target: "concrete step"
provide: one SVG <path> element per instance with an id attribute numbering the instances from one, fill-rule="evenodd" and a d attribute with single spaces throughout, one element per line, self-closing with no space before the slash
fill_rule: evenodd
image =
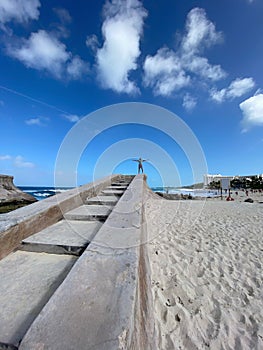
<path id="1" fill-rule="evenodd" d="M 154 338 L 154 325 L 150 275 L 148 268 L 148 256 L 147 245 L 140 245 L 145 229 L 143 221 L 142 203 L 144 187 L 143 178 L 141 175 L 132 190 L 133 195 L 130 202 L 125 199 L 130 193 L 125 193 L 118 203 L 109 219 L 109 225 L 103 225 L 92 242 L 78 260 L 63 283 L 34 322 L 20 344 L 19 350 L 48 349 L 56 350 L 67 349 L 80 349 L 113 350 L 122 348 L 129 349 L 157 349 L 154 343 L 147 339 Z"/>
<path id="2" fill-rule="evenodd" d="M 88 198 L 85 203 L 85 204 L 89 204 L 106 205 L 114 205 L 118 202 L 118 198 L 115 196 L 105 196 L 99 195 L 99 196 L 91 198 Z"/>
<path id="3" fill-rule="evenodd" d="M 90 205 L 83 205 L 70 211 L 63 215 L 66 220 L 74 220 L 93 221 L 91 220 L 105 221 L 108 216 L 112 210 L 114 206 Z"/>
<path id="4" fill-rule="evenodd" d="M 19 249 L 26 251 L 41 252 L 56 254 L 68 254 L 75 255 L 79 256 L 84 250 L 88 245 L 96 234 L 102 225 L 102 223 L 98 221 L 93 221 L 91 222 L 85 221 L 67 220 L 63 220 L 23 240 L 21 245 L 20 245 Z"/>
<path id="5" fill-rule="evenodd" d="M 112 186 L 116 186 L 116 187 L 120 186 L 124 186 L 128 187 L 130 183 L 128 182 L 118 183 L 120 182 L 115 182 L 110 185 Z"/>
<path id="6" fill-rule="evenodd" d="M 127 188 L 127 186 L 123 186 L 121 185 L 119 186 L 109 186 L 104 189 L 107 190 L 121 190 L 125 191 Z"/>
<path id="7" fill-rule="evenodd" d="M 65 278 L 71 268 L 76 261 L 76 257 L 65 255 L 57 255 L 51 254 L 16 251 L 0 261 L 0 308 L 1 312 L 0 323 L 0 349 L 2 344 L 6 344 L 11 346 L 17 346 L 34 320 L 57 288 Z"/>
<path id="8" fill-rule="evenodd" d="M 108 190 L 106 189 L 102 191 L 101 194 L 105 196 L 105 195 L 108 196 L 122 196 L 125 191 L 123 190 L 114 189 L 110 189 Z"/>

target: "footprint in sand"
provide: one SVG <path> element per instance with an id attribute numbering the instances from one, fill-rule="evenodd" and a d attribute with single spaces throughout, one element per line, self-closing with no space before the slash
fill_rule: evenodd
<path id="1" fill-rule="evenodd" d="M 200 278 L 204 276 L 205 270 L 204 268 L 200 270 L 197 272 L 197 277 Z"/>

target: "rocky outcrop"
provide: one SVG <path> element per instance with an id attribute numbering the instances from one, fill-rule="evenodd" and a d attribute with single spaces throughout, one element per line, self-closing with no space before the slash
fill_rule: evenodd
<path id="1" fill-rule="evenodd" d="M 156 192 L 158 195 L 168 200 L 180 200 L 184 199 L 182 200 L 191 199 L 202 199 L 199 197 L 194 197 L 190 194 L 186 195 L 188 194 L 178 194 L 180 193 L 172 194 L 160 192 Z"/>
<path id="2" fill-rule="evenodd" d="M 0 175 L 0 207 L 10 205 L 19 205 L 17 206 L 29 204 L 37 201 L 34 197 L 26 193 L 25 193 L 16 187 L 13 183 L 13 176 L 5 175 Z"/>

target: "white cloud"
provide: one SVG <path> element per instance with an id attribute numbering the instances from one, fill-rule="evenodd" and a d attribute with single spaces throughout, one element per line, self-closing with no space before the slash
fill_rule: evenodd
<path id="1" fill-rule="evenodd" d="M 20 47 L 15 48 L 9 47 L 8 51 L 10 55 L 16 58 L 22 62 L 28 67 L 33 68 L 39 70 L 45 70 L 53 74 L 54 76 L 59 77 L 61 76 L 63 65 L 66 63 L 70 56 L 66 49 L 66 46 L 49 33 L 43 30 L 31 34 L 30 38 L 28 40 L 24 39 L 22 41 Z"/>
<path id="2" fill-rule="evenodd" d="M 89 67 L 88 63 L 84 62 L 80 57 L 76 56 L 68 63 L 67 68 L 67 72 L 70 78 L 76 80 L 81 78 L 86 75 L 89 71 Z"/>
<path id="3" fill-rule="evenodd" d="M 99 44 L 97 36 L 94 34 L 87 36 L 86 41 L 86 46 L 92 50 L 92 51 L 96 52 L 98 48 Z"/>
<path id="4" fill-rule="evenodd" d="M 147 14 L 140 1 L 136 0 L 113 0 L 106 2 L 104 9 L 104 15 L 105 19 L 102 28 L 102 32 L 104 40 L 102 48 L 97 50 L 96 56 L 98 76 L 99 81 L 104 88 L 109 88 L 117 92 L 124 92 L 130 94 L 138 93 L 138 89 L 133 81 L 130 80 L 129 73 L 137 69 L 137 60 L 141 52 L 139 46 L 143 28 L 143 22 Z"/>
<path id="5" fill-rule="evenodd" d="M 231 98 L 239 97 L 247 93 L 253 88 L 255 87 L 255 83 L 253 79 L 254 78 L 244 78 L 242 79 L 238 78 L 232 82 L 229 87 L 227 93 L 230 98 L 233 97 Z"/>
<path id="6" fill-rule="evenodd" d="M 9 155 L 0 155 L 0 161 L 7 161 L 11 160 L 13 163 L 15 167 L 22 168 L 31 168 L 35 167 L 35 165 L 34 163 L 25 161 L 23 157 L 19 155 L 15 157 L 13 157 Z"/>
<path id="7" fill-rule="evenodd" d="M 30 118 L 32 119 L 28 119 L 24 122 L 28 125 L 37 125 L 41 126 L 42 124 L 40 118 Z"/>
<path id="8" fill-rule="evenodd" d="M 221 41 L 222 41 L 222 33 L 216 31 L 214 24 L 206 18 L 206 13 L 204 9 L 198 8 L 193 8 L 189 13 L 187 17 L 186 26 L 186 34 L 183 39 L 182 44 L 182 50 L 186 53 L 192 55 L 197 54 L 201 51 L 206 47 L 209 47 Z"/>
<path id="9" fill-rule="evenodd" d="M 183 99 L 183 107 L 188 111 L 192 111 L 195 107 L 197 103 L 196 98 L 195 98 L 188 93 L 186 93 Z"/>
<path id="10" fill-rule="evenodd" d="M 231 83 L 228 87 L 220 90 L 213 89 L 210 91 L 210 95 L 213 100 L 219 103 L 221 103 L 226 100 L 228 99 L 232 99 L 243 96 L 245 94 L 252 90 L 251 89 L 255 87 L 255 83 L 253 79 L 254 78 L 246 78 L 240 79 L 242 78 L 238 78 L 231 82 Z"/>
<path id="11" fill-rule="evenodd" d="M 220 65 L 211 65 L 208 61 L 208 59 L 204 57 L 196 56 L 190 57 L 188 60 L 187 58 L 183 56 L 182 59 L 185 63 L 185 68 L 191 72 L 196 74 L 205 79 L 207 79 L 213 81 L 217 81 L 224 78 L 226 74 L 223 70 Z"/>
<path id="12" fill-rule="evenodd" d="M 0 3 L 0 23 L 2 23 L 3 24 L 13 20 L 18 22 L 21 23 L 25 23 L 29 21 L 29 20 L 38 19 L 39 15 L 39 7 L 41 6 L 39 0 L 1 0 Z"/>
<path id="13" fill-rule="evenodd" d="M 72 21 L 72 19 L 69 12 L 67 12 L 69 11 L 63 8 L 54 8 L 53 10 L 54 12 L 58 17 L 61 22 L 62 23 L 66 25 L 66 24 L 70 24 Z"/>
<path id="14" fill-rule="evenodd" d="M 215 88 L 214 88 L 210 90 L 210 96 L 212 99 L 213 100 L 219 103 L 223 102 L 225 98 L 227 89 L 216 90 Z"/>
<path id="15" fill-rule="evenodd" d="M 76 115 L 68 115 L 67 114 L 63 115 L 64 118 L 73 123 L 75 123 L 79 121 L 80 119 L 80 117 Z"/>
<path id="16" fill-rule="evenodd" d="M 25 123 L 30 126 L 32 125 L 41 126 L 45 126 L 48 119 L 49 118 L 40 117 L 36 117 L 38 118 L 32 118 L 25 120 Z"/>
<path id="17" fill-rule="evenodd" d="M 153 88 L 154 94 L 159 95 L 169 96 L 175 91 L 180 89 L 190 84 L 190 77 L 186 75 L 184 70 L 183 70 L 181 62 L 177 55 L 173 51 L 166 48 L 163 48 L 158 50 L 157 54 L 154 56 L 147 56 L 144 63 L 144 81 L 145 85 Z"/>
<path id="18" fill-rule="evenodd" d="M 144 63 L 144 82 L 145 86 L 152 87 L 155 94 L 159 95 L 168 96 L 172 95 L 172 93 L 189 85 L 194 78 L 202 79 L 206 81 L 216 81 L 224 78 L 226 74 L 220 65 L 214 65 L 210 63 L 206 57 L 200 56 L 204 49 L 222 41 L 222 33 L 216 31 L 214 24 L 206 18 L 206 14 L 204 10 L 199 8 L 195 8 L 188 13 L 186 24 L 186 32 L 182 39 L 177 52 L 165 48 L 159 49 L 154 56 L 147 56 Z"/>
<path id="19" fill-rule="evenodd" d="M 242 124 L 247 128 L 251 126 L 263 126 L 263 94 L 259 94 L 254 96 L 253 96 L 242 102 L 239 106 L 243 114 L 243 117 Z"/>
<path id="20" fill-rule="evenodd" d="M 70 14 L 67 9 L 61 8 L 53 8 L 53 12 L 57 15 L 59 22 L 57 23 L 52 23 L 52 28 L 54 28 L 54 32 L 56 33 L 56 37 L 59 38 L 67 38 L 70 36 L 70 32 L 68 28 L 67 27 L 72 21 L 72 19 Z"/>
<path id="21" fill-rule="evenodd" d="M 11 156 L 9 155 L 0 155 L 0 161 L 9 160 L 11 159 Z"/>
<path id="22" fill-rule="evenodd" d="M 8 54 L 24 63 L 27 67 L 39 70 L 44 70 L 59 79 L 59 78 L 78 79 L 84 74 L 88 72 L 88 64 L 86 63 L 77 56 L 73 56 L 71 52 L 67 51 L 66 46 L 53 35 L 43 30 L 39 30 L 39 31 L 30 35 L 29 39 L 22 39 L 16 47 L 9 46 L 7 49 Z"/>
<path id="23" fill-rule="evenodd" d="M 32 168 L 36 165 L 33 163 L 25 161 L 23 157 L 22 156 L 18 156 L 16 157 L 15 157 L 14 161 L 14 165 L 19 168 Z"/>

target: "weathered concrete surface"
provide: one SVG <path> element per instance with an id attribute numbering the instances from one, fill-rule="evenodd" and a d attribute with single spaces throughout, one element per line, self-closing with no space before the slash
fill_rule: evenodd
<path id="1" fill-rule="evenodd" d="M 146 246 L 141 245 L 140 238 L 143 242 L 147 233 L 143 215 L 144 209 L 142 203 L 145 183 L 143 175 L 138 175 L 129 187 L 130 191 L 124 194 L 107 220 L 83 254 L 78 260 L 63 283 L 57 290 L 36 319 L 23 339 L 19 348 L 23 350 L 44 349 L 58 350 L 63 349 L 82 349 L 105 350 L 128 349 L 139 350 L 156 349 L 154 342 L 154 327 L 152 315 L 151 294 L 149 266 Z M 127 229 L 131 235 L 138 237 L 133 242 L 128 241 L 125 248 L 122 237 Z M 123 214 L 123 223 L 119 223 L 117 213 Z M 122 241 L 120 250 L 118 240 Z M 130 212 L 132 218 L 128 218 Z M 115 215 L 115 219 L 110 218 Z"/>
<path id="2" fill-rule="evenodd" d="M 87 199 L 85 203 L 86 204 L 90 204 L 107 205 L 115 205 L 119 199 L 119 196 L 118 198 L 115 196 L 104 196 L 100 195 L 95 197 Z"/>
<path id="3" fill-rule="evenodd" d="M 14 177 L 13 176 L 5 175 L 1 175 L 0 173 L 0 205 L 14 203 L 18 203 L 27 204 L 32 203 L 37 201 L 34 197 L 26 193 L 25 193 L 16 187 L 13 182 Z"/>
<path id="4" fill-rule="evenodd" d="M 121 196 L 124 192 L 124 190 L 114 189 L 106 189 L 102 191 L 102 195 L 108 195 L 113 196 L 111 195 L 117 196 Z"/>
<path id="5" fill-rule="evenodd" d="M 20 341 L 35 318 L 59 285 L 63 280 L 76 260 L 76 257 L 68 256 L 26 252 L 17 251 L 0 261 L 0 308 L 1 312 L 0 321 L 0 343 L 15 345 Z"/>
<path id="6" fill-rule="evenodd" d="M 118 190 L 122 190 L 122 191 L 126 190 L 128 186 L 125 185 L 124 187 L 121 183 L 119 186 L 113 185 L 114 186 L 109 186 L 105 189 L 108 190 L 115 190 L 113 191 Z"/>
<path id="7" fill-rule="evenodd" d="M 109 176 L 95 182 L 67 191 L 32 204 L 9 213 L 0 215 L 0 259 L 7 255 L 17 247 L 23 239 L 57 222 L 62 219 L 64 214 L 69 211 L 82 205 L 87 199 L 95 196 L 105 188 L 113 181 L 117 181 L 122 178 L 119 174 L 113 176 Z"/>
<path id="8" fill-rule="evenodd" d="M 119 183 L 115 182 L 117 183 L 112 183 L 111 186 L 118 186 L 116 187 L 123 186 L 128 187 L 130 183 L 128 182 L 117 182 Z"/>
<path id="9" fill-rule="evenodd" d="M 110 213 L 113 207 L 108 206 L 96 205 L 83 205 L 70 211 L 65 214 L 64 215 L 65 219 L 70 220 L 100 220 L 105 221 L 108 216 Z"/>
<path id="10" fill-rule="evenodd" d="M 74 254 L 79 255 L 87 246 L 91 241 L 101 227 L 103 223 L 97 221 L 89 222 L 78 221 L 72 220 L 62 220 L 57 223 L 27 238 L 22 241 L 22 245 L 20 245 L 19 249 L 30 251 L 38 251 L 60 254 Z"/>

